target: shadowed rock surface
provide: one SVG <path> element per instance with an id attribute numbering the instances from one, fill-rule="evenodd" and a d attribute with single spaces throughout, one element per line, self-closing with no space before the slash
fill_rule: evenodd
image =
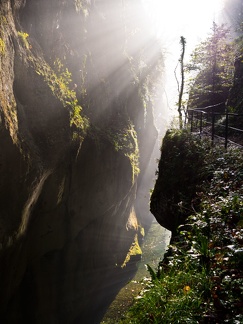
<path id="1" fill-rule="evenodd" d="M 147 85 L 147 76 L 155 77 L 151 69 L 160 61 L 159 47 L 143 42 L 144 29 L 127 41 L 125 30 L 133 30 L 140 20 L 128 20 L 132 7 L 128 1 L 124 9 L 119 1 L 43 1 L 2 0 L 0 10 L 0 41 L 0 98 L 0 258 L 0 322 L 7 323 L 97 323 L 121 285 L 131 277 L 135 263 L 131 262 L 125 268 L 121 268 L 131 245 L 140 235 L 141 227 L 149 228 L 152 218 L 149 214 L 148 197 L 144 199 L 144 192 L 149 191 L 153 184 L 144 181 L 143 175 L 152 180 L 154 171 L 144 173 L 150 162 L 157 135 L 153 122 L 152 104 L 145 96 L 142 89 Z M 139 54 L 148 66 L 140 73 L 135 58 Z M 137 15 L 142 14 L 140 1 L 136 1 Z M 134 42 L 140 42 L 142 51 L 135 48 Z M 116 30 L 109 29 L 110 24 L 115 22 Z M 150 63 L 152 47 L 155 58 Z"/>

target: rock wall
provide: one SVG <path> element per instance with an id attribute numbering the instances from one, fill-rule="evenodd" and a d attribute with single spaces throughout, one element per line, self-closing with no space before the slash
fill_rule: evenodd
<path id="1" fill-rule="evenodd" d="M 144 88 L 149 89 L 146 76 L 152 75 L 151 66 L 160 60 L 159 48 L 154 48 L 155 58 L 153 63 L 149 62 L 142 38 L 146 35 L 143 29 L 127 43 L 128 29 L 130 37 L 136 26 L 136 21 L 128 19 L 136 6 L 138 16 L 141 11 L 141 2 L 97 1 L 2 0 L 0 10 L 0 189 L 0 280 L 1 284 L 0 299 L 0 322 L 8 323 L 98 323 L 105 309 L 122 283 L 124 275 L 131 270 L 129 265 L 121 268 L 131 245 L 139 234 L 141 228 L 150 223 L 148 200 L 139 201 L 145 189 L 139 189 L 155 143 L 157 132 L 153 124 L 153 116 L 150 98 L 145 96 Z M 139 70 L 139 59 L 148 65 L 143 71 Z M 133 47 L 136 40 L 143 49 Z M 141 28 L 141 20 L 137 20 L 137 25 Z"/>
<path id="2" fill-rule="evenodd" d="M 176 235 L 178 226 L 184 223 L 186 219 L 197 206 L 200 200 L 200 194 L 197 193 L 197 189 L 201 183 L 211 176 L 205 165 L 205 156 L 210 149 L 211 145 L 210 141 L 206 141 L 202 147 L 200 138 L 192 134 L 185 129 L 181 130 L 175 129 L 166 131 L 161 148 L 161 155 L 158 166 L 158 176 L 151 196 L 150 207 L 152 213 L 161 225 L 172 232 L 172 236 Z"/>

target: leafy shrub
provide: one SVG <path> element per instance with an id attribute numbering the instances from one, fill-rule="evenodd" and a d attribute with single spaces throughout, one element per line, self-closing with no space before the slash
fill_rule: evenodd
<path id="1" fill-rule="evenodd" d="M 220 148 L 207 151 L 204 157 L 205 161 L 204 173 L 207 184 L 202 182 L 197 195 L 201 197 L 197 210 L 192 211 L 186 222 L 178 227 L 177 235 L 173 239 L 165 256 L 158 266 L 157 272 L 148 266 L 151 279 L 144 280 L 144 288 L 136 299 L 132 307 L 119 323 L 235 323 L 241 323 L 243 319 L 243 193 L 243 152 L 233 147 L 227 153 Z"/>

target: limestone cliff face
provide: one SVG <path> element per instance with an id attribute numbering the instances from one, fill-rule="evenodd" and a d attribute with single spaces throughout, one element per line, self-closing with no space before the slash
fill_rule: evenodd
<path id="1" fill-rule="evenodd" d="M 2 0 L 0 10 L 0 189 L 0 280 L 1 284 L 0 299 L 0 321 L 15 323 L 85 323 L 97 323 L 109 300 L 117 290 L 114 282 L 119 282 L 128 268 L 121 268 L 131 245 L 139 233 L 139 228 L 148 223 L 148 211 L 147 200 L 141 207 L 137 199 L 144 192 L 137 189 L 143 179 L 142 175 L 148 164 L 157 134 L 149 101 L 143 92 L 150 69 L 142 71 L 144 75 L 139 79 L 138 67 L 134 65 L 136 52 L 124 31 L 133 31 L 135 22 L 127 19 L 132 9 L 129 0 L 124 7 L 119 1 L 46 1 Z M 116 31 L 107 28 L 112 22 L 116 24 Z M 136 1 L 136 8 L 140 9 L 140 2 Z M 141 42 L 141 33 L 135 37 Z M 143 108 L 147 104 L 147 113 Z"/>

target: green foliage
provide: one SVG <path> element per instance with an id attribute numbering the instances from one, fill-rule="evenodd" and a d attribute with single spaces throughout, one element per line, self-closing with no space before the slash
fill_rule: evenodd
<path id="1" fill-rule="evenodd" d="M 26 49 L 30 49 L 30 45 L 28 41 L 29 34 L 27 33 L 18 31 L 18 35 L 22 41 L 22 42 Z"/>
<path id="2" fill-rule="evenodd" d="M 206 171 L 204 175 L 206 183 L 202 181 L 195 194 L 200 200 L 197 210 L 191 210 L 191 214 L 183 225 L 179 226 L 178 233 L 174 238 L 163 260 L 158 266 L 157 274 L 149 265 L 148 269 L 151 279 L 144 281 L 144 288 L 134 302 L 133 306 L 119 323 L 230 323 L 241 323 L 243 318 L 243 210 L 243 151 L 235 148 L 229 149 L 228 153 L 219 148 L 209 150 L 205 156 L 205 165 Z"/>
<path id="3" fill-rule="evenodd" d="M 139 227 L 140 234 L 143 238 L 145 235 L 145 231 L 144 226 L 143 228 L 140 224 Z"/>
<path id="4" fill-rule="evenodd" d="M 59 58 L 55 60 L 54 65 L 56 73 L 53 73 L 50 79 L 46 79 L 49 85 L 53 92 L 60 100 L 63 103 L 64 107 L 68 107 L 70 110 L 70 126 L 75 125 L 78 129 L 82 130 L 86 130 L 88 126 L 88 121 L 85 117 L 81 117 L 82 108 L 79 104 L 76 96 L 76 92 L 70 89 L 70 85 L 72 81 L 71 77 L 71 73 L 64 66 L 61 62 Z"/>
<path id="5" fill-rule="evenodd" d="M 236 58 L 239 58 L 242 62 L 243 46 L 243 35 L 241 35 L 234 40 L 236 48 Z"/>
<path id="6" fill-rule="evenodd" d="M 54 70 L 40 57 L 34 57 L 33 55 L 29 55 L 28 58 L 31 63 L 32 63 L 37 74 L 43 77 L 45 82 L 47 83 L 53 94 L 57 98 L 58 98 L 63 105 L 65 107 L 69 110 L 70 114 L 70 126 L 75 126 L 76 130 L 74 134 L 75 138 L 77 135 L 82 137 L 86 132 L 89 125 L 88 118 L 81 116 L 82 108 L 79 104 L 76 96 L 76 92 L 70 88 L 71 82 L 72 82 L 71 75 L 67 68 L 65 68 L 60 59 L 56 59 L 54 63 Z"/>
<path id="7" fill-rule="evenodd" d="M 151 279 L 153 281 L 157 280 L 158 279 L 156 273 L 153 269 L 149 264 L 146 264 L 146 267 L 149 273 L 150 273 Z"/>
<path id="8" fill-rule="evenodd" d="M 4 40 L 0 37 L 0 54 L 4 54 L 5 52 L 5 44 Z"/>
<path id="9" fill-rule="evenodd" d="M 207 39 L 199 44 L 191 55 L 191 61 L 187 66 L 187 71 L 194 72 L 194 76 L 190 79 L 189 90 L 189 100 L 188 104 L 189 108 L 198 107 L 203 107 L 226 101 L 229 90 L 233 83 L 234 70 L 235 48 L 233 43 L 229 41 L 229 35 L 230 31 L 224 25 L 220 26 L 213 24 L 212 32 Z"/>
<path id="10" fill-rule="evenodd" d="M 142 251 L 139 244 L 138 240 L 138 236 L 139 235 L 135 234 L 134 240 L 130 248 L 122 265 L 120 266 L 123 268 L 125 267 L 130 260 L 132 256 L 141 255 L 142 253 Z"/>
<path id="11" fill-rule="evenodd" d="M 147 280 L 145 283 L 145 287 L 139 296 L 137 297 L 133 306 L 126 315 L 125 318 L 120 321 L 120 323 L 158 323 L 156 324 L 165 323 L 198 323 L 200 316 L 201 306 L 203 302 L 202 294 L 208 284 L 207 279 L 204 273 L 198 273 L 186 268 L 184 269 L 172 270 L 168 273 L 164 273 L 158 280 Z"/>
<path id="12" fill-rule="evenodd" d="M 0 12 L 0 54 L 3 55 L 5 54 L 6 44 L 6 39 L 7 35 L 5 33 L 5 29 L 7 25 L 7 21 L 6 17 L 1 14 L 1 10 Z"/>
<path id="13" fill-rule="evenodd" d="M 103 140 L 111 143 L 115 151 L 116 151 L 127 157 L 130 163 L 132 171 L 132 182 L 134 183 L 136 178 L 140 171 L 139 166 L 139 149 L 138 144 L 137 133 L 133 124 L 130 120 L 123 117 L 120 113 L 114 115 L 117 116 L 113 116 L 111 125 L 106 125 L 105 129 L 92 126 L 89 133 L 90 135 L 96 143 L 98 147 L 101 145 Z M 142 236 L 144 231 L 142 228 L 140 229 Z"/>
<path id="14" fill-rule="evenodd" d="M 129 121 L 123 124 L 120 120 L 119 124 L 121 125 L 114 125 L 105 131 L 105 135 L 108 139 L 113 145 L 116 151 L 120 151 L 126 156 L 127 156 L 131 164 L 133 177 L 133 181 L 134 183 L 135 178 L 139 173 L 140 172 L 139 167 L 139 150 L 137 138 L 137 133 L 133 124 Z"/>

